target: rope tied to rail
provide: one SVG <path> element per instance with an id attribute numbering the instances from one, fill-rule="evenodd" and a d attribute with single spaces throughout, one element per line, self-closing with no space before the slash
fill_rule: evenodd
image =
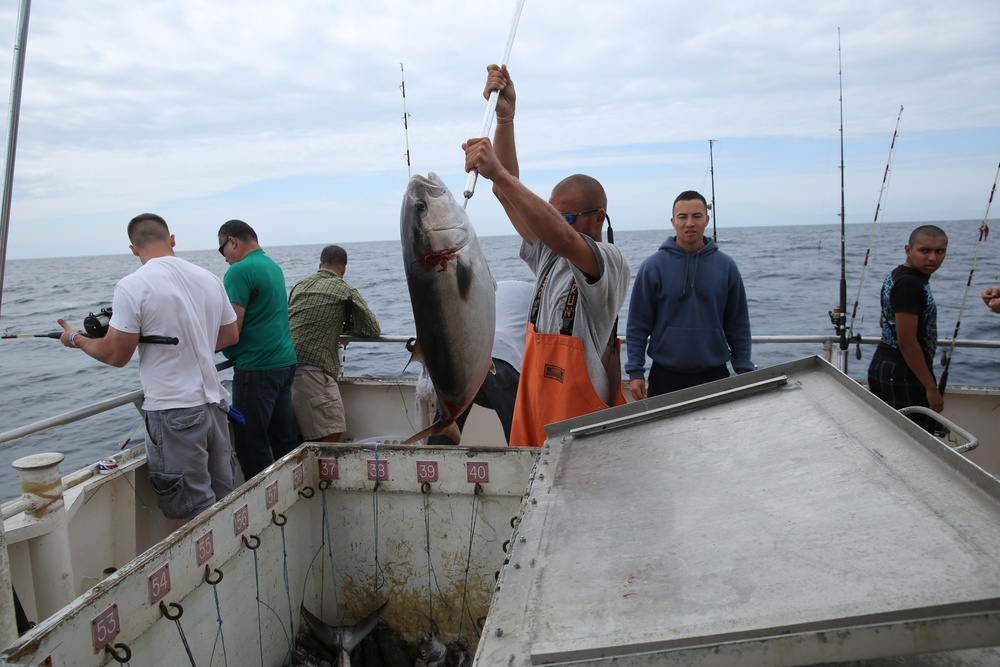
<path id="1" fill-rule="evenodd" d="M 212 586 L 213 593 L 217 615 L 217 631 L 209 661 L 209 665 L 214 665 L 214 657 L 217 647 L 221 643 L 222 654 L 225 666 L 228 667 L 228 656 L 225 645 L 223 629 L 223 621 L 220 602 L 217 588 L 217 584 L 221 582 L 223 578 L 223 571 L 216 569 L 214 571 L 215 577 L 213 577 L 213 571 L 211 567 L 206 564 L 204 578 L 205 582 Z"/>
<path id="2" fill-rule="evenodd" d="M 291 660 L 291 654 L 294 646 L 294 616 L 290 592 L 290 584 L 288 570 L 288 555 L 286 538 L 284 525 L 287 523 L 287 517 L 283 514 L 281 514 L 272 509 L 272 522 L 280 528 L 282 548 L 283 568 L 283 581 L 285 588 L 289 616 L 288 651 L 287 658 Z"/>
<path id="3" fill-rule="evenodd" d="M 182 606 L 178 603 L 172 602 L 168 605 L 161 600 L 159 603 L 159 609 L 164 617 L 174 622 L 190 663 L 193 667 L 197 667 L 193 654 L 180 621 L 184 611 Z"/>
<path id="4" fill-rule="evenodd" d="M 477 482 L 474 487 L 468 546 L 464 574 L 462 597 L 462 605 L 459 616 L 458 635 L 459 642 L 464 642 L 463 631 L 465 616 L 469 612 L 468 605 L 468 591 L 471 563 L 472 551 L 476 534 L 479 513 L 481 505 L 481 496 L 484 490 L 483 486 Z"/>

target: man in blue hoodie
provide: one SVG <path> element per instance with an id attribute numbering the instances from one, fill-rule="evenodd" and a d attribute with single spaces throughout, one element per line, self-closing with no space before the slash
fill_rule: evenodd
<path id="1" fill-rule="evenodd" d="M 667 238 L 655 253 L 644 261 L 637 272 L 630 300 L 626 336 L 628 358 L 625 367 L 633 397 L 642 399 L 728 377 L 727 361 L 738 374 L 756 369 L 751 359 L 751 334 L 745 288 L 739 271 L 732 258 L 720 251 L 714 240 L 703 235 L 709 222 L 706 199 L 696 191 L 684 191 L 674 200 L 671 222 L 677 236 Z M 646 350 L 652 360 L 648 389 L 645 378 Z"/>

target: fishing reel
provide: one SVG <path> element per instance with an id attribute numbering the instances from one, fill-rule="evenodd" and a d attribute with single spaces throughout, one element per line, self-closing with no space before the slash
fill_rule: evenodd
<path id="1" fill-rule="evenodd" d="M 835 329 L 837 335 L 840 335 L 842 328 L 846 326 L 847 317 L 846 312 L 842 312 L 838 305 L 828 312 L 831 322 Z"/>
<path id="2" fill-rule="evenodd" d="M 112 314 L 112 308 L 102 308 L 98 314 L 90 313 L 83 321 L 84 328 L 90 338 L 100 338 L 105 336 L 108 330 L 109 324 Z"/>

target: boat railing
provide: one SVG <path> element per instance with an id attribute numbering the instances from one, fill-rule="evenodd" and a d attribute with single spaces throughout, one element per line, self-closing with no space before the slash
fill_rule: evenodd
<path id="1" fill-rule="evenodd" d="M 87 406 L 0 433 L 0 448 L 16 441 L 55 428 L 63 426 L 131 404 L 140 410 L 142 399 L 141 389 L 96 402 Z M 839 368 L 838 360 L 841 354 L 839 337 L 818 335 L 756 335 L 751 338 L 754 345 L 780 344 L 806 344 L 822 346 L 824 358 Z M 405 336 L 382 336 L 375 338 L 345 337 L 341 338 L 344 343 L 365 344 L 376 343 L 405 344 L 413 338 Z M 93 467 L 70 474 L 62 480 L 64 489 L 69 489 L 93 477 L 95 472 Z M 957 339 L 954 346 L 964 348 L 985 348 L 1000 349 L 1000 341 Z M 22 511 L 23 498 L 17 498 L 3 505 L 0 514 L 5 519 Z M 851 342 L 866 345 L 878 345 L 879 337 L 862 337 Z M 233 367 L 233 363 L 227 360 L 216 365 L 219 371 Z M 951 340 L 940 340 L 939 347 L 951 346 Z"/>
<path id="2" fill-rule="evenodd" d="M 0 434 L 0 448 L 16 441 L 54 428 L 71 424 L 86 418 L 101 414 L 125 405 L 132 404 L 139 408 L 142 400 L 142 390 L 136 390 L 99 401 L 89 405 L 4 432 Z M 812 335 L 756 335 L 751 338 L 754 345 L 771 344 L 804 344 L 821 345 L 824 351 L 823 356 L 831 362 L 839 351 L 839 338 L 834 336 Z M 375 338 L 361 338 L 344 336 L 341 340 L 345 343 L 363 344 L 368 343 L 406 343 L 413 338 L 405 336 L 382 336 Z M 1000 341 L 965 339 L 956 339 L 955 346 L 961 348 L 977 348 L 1000 349 Z M 880 339 L 876 337 L 863 337 L 852 342 L 859 342 L 864 345 L 877 345 Z M 227 360 L 217 364 L 217 369 L 221 371 L 232 367 L 233 363 Z M 951 339 L 937 341 L 940 349 L 951 345 Z M 625 337 L 620 337 L 623 344 Z"/>

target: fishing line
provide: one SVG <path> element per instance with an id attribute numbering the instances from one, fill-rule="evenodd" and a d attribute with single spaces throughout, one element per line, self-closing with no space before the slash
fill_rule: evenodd
<path id="1" fill-rule="evenodd" d="M 375 482 L 372 493 L 373 532 L 374 548 L 374 570 L 372 595 L 377 605 L 379 599 L 378 593 L 384 585 L 385 577 L 384 571 L 379 559 L 379 490 L 382 478 L 382 471 L 381 460 L 379 456 L 379 443 L 376 443 L 374 450 Z"/>
<path id="2" fill-rule="evenodd" d="M 433 569 L 430 545 L 430 522 L 429 511 L 430 505 L 429 500 L 430 484 L 426 482 L 422 489 L 425 530 L 425 549 L 427 560 L 428 613 L 430 622 L 433 622 L 433 584 L 436 580 L 436 575 Z"/>
<path id="3" fill-rule="evenodd" d="M 288 556 L 286 536 L 284 527 L 288 519 L 284 519 L 281 523 L 277 522 L 277 513 L 272 509 L 272 522 L 279 526 L 281 535 L 283 563 L 283 581 L 285 589 L 288 607 L 289 621 L 289 634 L 285 635 L 288 640 L 288 649 L 287 656 L 290 661 L 294 645 L 294 616 L 290 594 L 290 580 L 288 570 Z"/>
<path id="4" fill-rule="evenodd" d="M 258 632 L 262 640 L 263 638 L 261 613 L 260 609 L 262 606 L 272 614 L 285 635 L 288 648 L 288 654 L 291 653 L 293 638 L 286 632 L 279 614 L 270 604 L 261 598 L 261 589 L 259 575 L 259 560 L 257 551 L 262 542 L 259 536 L 252 536 L 248 539 L 244 536 L 244 545 L 252 551 L 256 591 Z M 263 651 L 263 641 L 259 641 L 259 645 L 261 665 L 264 666 Z M 286 592 L 288 591 L 287 584 L 287 551 L 284 552 L 286 563 Z M 254 546 L 250 543 L 256 538 Z"/>
<path id="5" fill-rule="evenodd" d="M 480 496 L 483 492 L 483 488 L 480 483 L 476 483 L 473 491 L 472 513 L 468 549 L 464 575 L 462 598 L 462 607 L 459 614 L 458 635 L 458 640 L 462 642 L 463 636 L 463 627 L 466 613 L 468 609 L 468 591 L 470 572 L 472 552 L 476 532 L 476 528 L 481 501 Z"/>
<path id="6" fill-rule="evenodd" d="M 955 328 L 948 351 L 944 353 L 942 361 L 943 369 L 941 379 L 938 386 L 939 393 L 943 396 L 946 388 L 950 366 L 959 332 L 962 316 L 964 311 L 981 245 L 988 236 L 989 230 L 987 223 L 990 209 L 1000 176 L 1000 164 L 998 164 L 997 172 L 989 196 L 984 217 L 979 229 L 979 235 L 959 313 Z"/>
<path id="7" fill-rule="evenodd" d="M 714 154 L 713 145 L 719 140 L 709 139 L 710 153 L 710 162 L 709 169 L 711 180 L 711 217 L 713 228 L 713 240 L 717 240 L 716 218 L 714 180 Z"/>
<path id="8" fill-rule="evenodd" d="M 135 427 L 119 448 L 119 451 L 123 451 L 128 445 L 136 434 L 144 424 L 144 417 L 140 416 Z"/>
<path id="9" fill-rule="evenodd" d="M 400 89 L 402 93 L 403 105 L 403 115 L 402 119 L 404 127 L 404 132 L 406 148 L 406 152 L 405 154 L 408 173 L 408 179 L 412 178 L 411 169 L 411 165 L 410 150 L 408 138 L 408 115 L 406 108 L 405 81 L 403 73 L 403 63 L 400 61 L 401 75 L 401 80 Z"/>
<path id="10" fill-rule="evenodd" d="M 508 37 L 503 54 L 499 63 L 501 67 L 507 64 L 510 54 L 523 6 L 525 0 L 517 0 L 515 10 Z M 485 115 L 479 137 L 487 137 L 491 128 L 498 100 L 499 91 L 494 90 L 490 94 Z M 464 192 L 463 208 L 467 208 L 468 202 L 474 194 L 476 182 L 478 177 L 478 170 L 474 169 L 469 174 Z"/>
<path id="11" fill-rule="evenodd" d="M 901 104 L 891 142 L 888 157 L 878 198 L 868 243 L 864 259 L 856 298 L 852 311 L 847 337 L 849 341 L 853 339 L 854 326 L 865 277 L 876 229 L 878 217 L 881 210 L 883 195 L 886 190 L 894 156 L 894 148 L 901 120 L 903 109 Z M 857 341 L 856 358 L 861 361 L 860 336 Z"/>

